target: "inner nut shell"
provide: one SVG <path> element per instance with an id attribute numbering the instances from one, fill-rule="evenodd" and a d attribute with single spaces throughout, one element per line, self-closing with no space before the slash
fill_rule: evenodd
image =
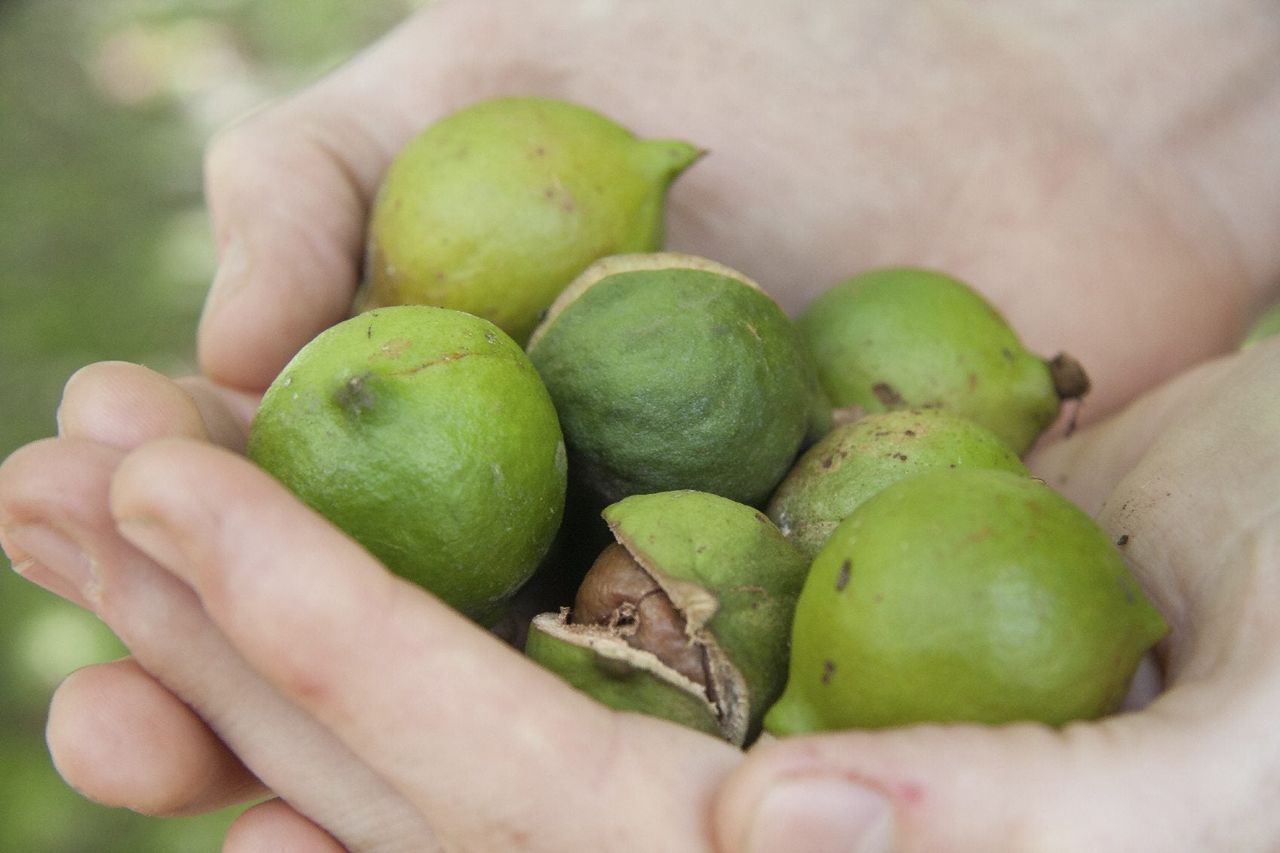
<path id="1" fill-rule="evenodd" d="M 605 548 L 586 574 L 575 598 L 571 621 L 576 624 L 603 626 L 612 630 L 630 646 L 652 653 L 668 666 L 705 688 L 708 683 L 706 654 L 704 648 L 686 634 L 686 620 L 654 579 L 621 544 L 615 543 Z"/>

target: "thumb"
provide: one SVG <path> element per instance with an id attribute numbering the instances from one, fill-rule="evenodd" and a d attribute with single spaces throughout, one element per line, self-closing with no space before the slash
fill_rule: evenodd
<path id="1" fill-rule="evenodd" d="M 218 250 L 219 268 L 205 305 L 197 339 L 202 370 L 219 384 L 261 391 L 303 344 L 349 312 L 362 262 L 365 217 L 383 171 L 405 141 L 447 106 L 427 82 L 443 75 L 444 40 L 449 37 L 443 16 L 425 9 L 354 60 L 299 94 L 266 107 L 222 131 L 210 144 L 205 161 L 206 194 Z"/>
<path id="2" fill-rule="evenodd" d="M 1278 849 L 1280 815 L 1259 806 L 1280 794 L 1280 742 L 1274 721 L 1280 701 L 1280 509 L 1274 484 L 1280 463 L 1275 437 L 1280 429 L 1280 347 L 1259 347 L 1189 374 L 1176 391 L 1135 405 L 1096 449 L 1098 459 L 1129 458 L 1100 510 L 1103 526 L 1127 539 L 1126 556 L 1174 628 L 1163 648 L 1168 688 L 1143 710 L 1055 729 L 1029 724 L 994 727 L 958 725 L 822 734 L 766 743 L 754 748 L 718 794 L 714 816 L 717 837 L 725 849 L 969 851 L 1257 851 Z M 1153 436 L 1142 416 L 1152 416 L 1165 424 Z"/>
<path id="3" fill-rule="evenodd" d="M 1189 706 L 1214 704 L 1186 696 L 1187 702 L 1167 702 L 1168 694 L 1147 710 L 1057 731 L 1029 723 L 991 729 L 977 726 L 927 726 L 883 732 L 842 732 L 768 742 L 755 748 L 720 793 L 715 814 L 717 836 L 724 850 L 886 851 L 1091 851 L 1256 849 L 1261 822 L 1247 814 L 1258 799 L 1259 774 L 1247 770 L 1253 764 L 1232 722 L 1253 730 L 1265 723 L 1265 707 L 1242 700 L 1226 715 L 1218 696 L 1217 726 L 1186 725 Z"/>

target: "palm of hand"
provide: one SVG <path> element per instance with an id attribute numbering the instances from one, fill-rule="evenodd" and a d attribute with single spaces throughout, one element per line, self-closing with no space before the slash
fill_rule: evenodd
<path id="1" fill-rule="evenodd" d="M 529 88 L 598 105 L 646 135 L 683 135 L 713 150 L 671 198 L 670 242 L 754 274 L 791 309 L 849 272 L 878 264 L 915 263 L 945 268 L 977 283 L 1036 349 L 1067 349 L 1083 359 L 1100 389 L 1085 413 L 1098 417 L 1193 362 L 1226 347 L 1276 263 L 1251 227 L 1213 207 L 1213 188 L 1176 178 L 1214 155 L 1220 140 L 1166 147 L 1159 132 L 1183 113 L 1152 108 L 1142 122 L 1107 124 L 1122 112 L 1103 68 L 1073 68 L 1058 44 L 1012 12 L 984 20 L 943 20 L 896 4 L 865 5 L 825 20 L 771 7 L 731 22 L 712 6 L 618 9 L 617 25 L 601 26 L 585 4 L 442 3 L 301 99 L 246 123 L 216 146 L 210 161 L 210 200 L 225 256 L 220 280 L 200 332 L 205 370 L 225 387 L 188 384 L 186 394 L 152 374 L 115 367 L 93 370 L 68 389 L 61 439 L 29 448 L 0 469 L 3 520 L 38 518 L 69 529 L 97 564 L 94 588 L 79 592 L 115 628 L 150 674 L 199 713 L 261 781 L 351 846 L 417 847 L 434 830 L 447 844 L 622 847 L 633 831 L 664 848 L 701 847 L 712 841 L 706 817 L 718 787 L 741 759 L 724 745 L 638 718 L 612 718 L 449 614 L 423 594 L 389 579 L 352 546 L 239 459 L 185 442 L 133 448 L 172 435 L 236 447 L 257 392 L 310 335 L 339 318 L 348 307 L 357 271 L 364 207 L 389 156 L 418 125 L 474 97 Z M 1238 502 L 1272 509 L 1261 517 L 1223 516 L 1221 530 L 1237 530 L 1226 573 L 1235 581 L 1210 595 L 1180 555 L 1201 553 L 1179 527 L 1198 507 L 1117 497 L 1102 512 L 1118 531 L 1129 533 L 1142 574 L 1177 626 L 1194 626 L 1171 643 L 1173 689 L 1146 713 L 1066 733 L 946 730 L 763 748 L 718 795 L 718 838 L 736 843 L 760 800 L 760 791 L 788 773 L 813 770 L 870 781 L 893 797 L 903 840 L 983 848 L 987 833 L 1007 833 L 997 802 L 1009 795 L 999 769 L 1013 767 L 1046 804 L 1028 814 L 1028 831 L 1094 841 L 1089 832 L 1139 819 L 1118 814 L 1100 779 L 1127 779 L 1212 722 L 1214 691 L 1241 688 L 1232 719 L 1254 730 L 1260 701 L 1280 675 L 1270 658 L 1208 676 L 1205 660 L 1234 660 L 1228 627 L 1251 625 L 1274 568 L 1274 498 L 1255 480 Z M 1236 425 L 1277 415 L 1260 401 L 1276 398 L 1274 347 L 1191 375 L 1098 430 L 1048 448 L 1035 461 L 1041 474 L 1091 509 L 1110 495 L 1147 495 L 1151 483 L 1172 477 L 1179 495 L 1215 482 L 1207 450 L 1231 449 Z M 216 791 L 152 794 L 151 811 L 207 807 L 252 783 L 220 745 Z M 89 696 L 71 681 L 61 694 L 56 754 L 70 755 L 85 744 Z M 1079 776 L 1066 781 L 1091 820 L 1052 807 L 1067 756 L 1083 757 Z M 1155 442 L 1157 416 L 1200 401 L 1199 423 L 1170 426 Z M 145 426 L 113 402 L 129 387 L 157 415 Z M 968 767 L 984 796 L 964 802 L 947 771 Z M 63 770 L 106 800 L 99 764 Z M 584 801 L 609 790 L 632 806 L 623 818 Z M 457 44 L 488 45 L 458 74 Z M 898 796 L 926 782 L 931 797 L 923 807 Z M 715 63 L 681 64 L 671 57 L 714 53 Z M 346 590 L 350 593 L 299 600 L 299 590 Z M 266 198 L 292 198 L 286 216 L 263 204 Z M 411 673 L 392 673 L 388 660 L 419 661 Z M 1275 471 L 1280 462 L 1259 449 L 1258 470 Z M 190 780 L 202 766 L 194 758 L 176 778 Z M 1265 211 L 1265 201 L 1240 196 L 1241 207 Z M 1240 802 L 1225 794 L 1218 815 Z"/>

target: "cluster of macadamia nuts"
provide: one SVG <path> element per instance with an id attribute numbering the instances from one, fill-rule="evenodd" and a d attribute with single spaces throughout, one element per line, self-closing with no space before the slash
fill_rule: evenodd
<path id="1" fill-rule="evenodd" d="M 661 251 L 667 189 L 704 151 L 681 140 L 644 140 L 591 109 L 552 98 L 485 100 L 444 117 L 407 145 L 389 169 L 371 213 L 364 281 L 354 316 L 305 348 L 267 393 L 251 437 L 250 454 L 387 563 L 486 625 L 497 621 L 532 575 L 549 588 L 578 589 L 525 624 L 528 656 L 610 707 L 653 714 L 743 745 L 760 734 L 938 719 L 1063 721 L 1113 710 L 1141 655 L 1166 629 L 1113 547 L 1088 517 L 1029 474 L 1020 457 L 1089 384 L 1082 367 L 1065 354 L 1046 359 L 1026 349 L 1002 316 L 972 287 L 938 271 L 905 267 L 869 270 L 831 287 L 794 320 L 747 275 L 706 257 Z"/>

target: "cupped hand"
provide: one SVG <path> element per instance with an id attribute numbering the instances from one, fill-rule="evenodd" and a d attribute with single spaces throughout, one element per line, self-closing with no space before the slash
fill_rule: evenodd
<path id="1" fill-rule="evenodd" d="M 575 848 L 627 849 L 635 836 L 673 850 L 706 847 L 711 793 L 740 755 L 723 742 L 639 716 L 613 715 L 419 589 L 391 575 L 359 546 L 298 502 L 270 477 L 211 437 L 233 447 L 242 441 L 249 401 L 198 382 L 180 386 L 135 365 L 105 364 L 87 368 L 69 384 L 60 413 L 64 436 L 24 448 L 0 466 L 0 519 L 6 548 L 24 573 L 94 610 L 131 650 L 133 659 L 79 671 L 57 691 L 48 737 L 58 768 L 71 783 L 98 800 L 163 815 L 198 812 L 268 792 L 280 798 L 241 817 L 228 841 L 228 849 L 261 849 L 265 839 L 283 836 L 364 850 Z M 111 417 L 112 400 L 142 404 L 157 415 L 145 429 Z"/>
<path id="2" fill-rule="evenodd" d="M 1266 0 L 1221 0 L 1177 8 L 1145 3 L 1105 11 L 1006 2 L 954 7 L 908 5 L 887 1 L 796 3 L 658 0 L 644 3 L 498 0 L 438 0 L 351 63 L 300 95 L 255 114 L 215 139 L 207 159 L 207 192 L 222 262 L 199 333 L 204 373 L 227 386 L 261 391 L 300 345 L 348 312 L 360 272 L 366 212 L 387 162 L 416 131 L 451 110 L 499 93 L 566 97 L 597 109 L 647 137 L 683 137 L 711 152 L 675 182 L 670 199 L 668 245 L 740 268 L 793 311 L 840 278 L 877 265 L 931 265 L 970 281 L 999 306 L 1032 347 L 1048 356 L 1065 349 L 1082 361 L 1096 382 L 1080 423 L 1103 415 L 1155 383 L 1231 346 L 1280 273 L 1280 202 L 1266 178 L 1280 170 L 1280 22 Z M 1196 68 L 1194 84 L 1168 72 L 1171 66 Z"/>
<path id="3" fill-rule="evenodd" d="M 1096 514 L 1172 626 L 1159 650 L 1165 687 L 1141 710 L 1054 730 L 1041 726 L 921 726 L 883 732 L 841 732 L 778 741 L 755 748 L 717 796 L 716 826 L 728 849 L 838 849 L 842 839 L 863 839 L 866 850 L 936 851 L 1051 850 L 1265 851 L 1280 846 L 1280 820 L 1268 807 L 1280 778 L 1280 736 L 1274 724 L 1280 701 L 1280 373 L 1280 342 L 1205 364 L 1141 399 L 1118 416 L 1042 451 L 1032 461 L 1033 471 Z"/>
<path id="4" fill-rule="evenodd" d="M 1273 486 L 1280 469 L 1280 346 L 1277 342 L 1209 363 L 1146 395 L 1119 415 L 1038 453 L 1034 470 L 1101 518 L 1173 628 L 1160 653 L 1165 689 L 1143 709 L 1057 731 L 1039 726 L 921 726 L 892 731 L 825 734 L 764 743 L 741 756 L 721 743 L 661 722 L 607 712 L 575 694 L 420 591 L 389 576 L 356 547 L 237 456 L 191 438 L 162 440 L 102 462 L 98 486 L 110 491 L 110 518 L 63 504 L 58 519 L 91 560 L 75 589 L 127 641 L 140 663 L 211 723 L 218 741 L 131 666 L 125 674 L 88 670 L 59 691 L 50 740 L 63 772 L 92 792 L 123 763 L 139 776 L 127 784 L 151 798 L 192 796 L 186 811 L 252 793 L 251 777 L 224 745 L 286 799 L 250 813 L 231 840 L 291 832 L 367 850 L 441 844 L 485 849 L 591 845 L 603 849 L 819 849 L 852 842 L 903 850 L 1078 849 L 1265 850 L 1280 842 L 1280 824 L 1261 805 L 1280 774 L 1280 738 L 1272 724 L 1280 694 L 1280 496 Z M 4 519 L 54 503 L 65 473 L 84 477 L 87 461 L 68 463 L 87 443 L 70 437 L 27 450 L 0 469 Z M 122 366 L 97 367 L 161 396 L 164 381 Z M 165 725 L 117 739 L 143 713 Z M 47 495 L 22 471 L 29 463 L 45 473 Z"/>
<path id="5" fill-rule="evenodd" d="M 199 332 L 204 381 L 177 386 L 131 367 L 99 366 L 73 383 L 61 413 L 63 438 L 23 450 L 0 469 L 0 526 L 62 529 L 72 542 L 22 566 L 31 578 L 96 609 L 133 649 L 136 661 L 83 671 L 58 693 L 50 738 L 62 772 L 92 796 L 157 813 L 196 811 L 271 790 L 285 798 L 251 811 L 231 838 L 238 844 L 282 834 L 333 844 L 317 823 L 350 846 L 390 846 L 435 832 L 447 844 L 572 842 L 626 848 L 631 828 L 664 828 L 673 846 L 709 844 L 706 804 L 737 758 L 727 748 L 658 723 L 606 715 L 416 591 L 397 582 L 235 456 L 199 443 L 237 448 L 257 395 L 304 341 L 346 314 L 358 278 L 365 212 L 384 166 L 410 134 L 449 109 L 491 94 L 540 93 L 582 100 L 649 136 L 684 136 L 713 151 L 673 189 L 669 243 L 741 267 L 793 310 L 830 282 L 864 267 L 903 262 L 941 267 L 971 280 L 1000 306 L 1035 349 L 1073 351 L 1095 378 L 1086 423 L 1232 341 L 1280 267 L 1280 204 L 1255 174 L 1275 167 L 1277 22 L 1261 2 L 1216 3 L 1176 14 L 1136 7 L 1115 16 L 1038 17 L 1021 4 L 953 12 L 871 3 L 800 9 L 766 4 L 616 4 L 605 17 L 591 3 L 440 0 L 332 77 L 226 131 L 209 151 L 208 189 L 221 263 Z M 1096 506 L 1125 467 L 1098 449 L 1066 460 L 1069 448 L 1127 446 L 1136 460 L 1150 434 L 1132 414 L 1043 456 L 1054 477 L 1070 468 L 1067 493 Z M 719 802 L 720 837 L 741 840 L 748 805 L 800 742 L 759 751 Z M 624 820 L 589 806 L 590 824 L 568 824 L 550 797 L 628 790 L 641 792 Z M 531 690 L 520 706 L 541 723 L 496 737 L 472 700 L 506 699 Z M 559 757 L 584 762 L 589 783 L 563 790 L 549 747 L 604 731 L 606 746 Z M 420 694 L 441 729 L 361 714 L 376 702 Z M 423 694 L 427 682 L 465 661 L 487 666 L 458 692 Z M 1174 85 L 1156 73 L 1162 56 L 1200 56 L 1196 86 Z M 421 652 L 424 669 L 401 684 L 380 651 Z M 965 826 L 897 811 L 900 838 L 922 825 L 940 837 Z M 385 685 L 354 709 L 341 693 L 380 674 Z M 330 646 L 345 618 L 361 624 L 358 646 Z M 152 739 L 130 734 L 129 720 L 165 719 Z M 325 594 L 321 580 L 360 593 L 344 603 Z M 369 724 L 398 735 L 374 753 Z M 1191 618 L 1179 627 L 1192 642 L 1202 630 Z M 466 746 L 488 758 L 462 768 Z M 94 723 L 111 729 L 117 739 L 94 738 Z M 159 529 L 179 544 L 146 539 Z M 124 515 L 151 525 L 117 527 Z M 676 802 L 674 817 L 651 817 Z"/>

